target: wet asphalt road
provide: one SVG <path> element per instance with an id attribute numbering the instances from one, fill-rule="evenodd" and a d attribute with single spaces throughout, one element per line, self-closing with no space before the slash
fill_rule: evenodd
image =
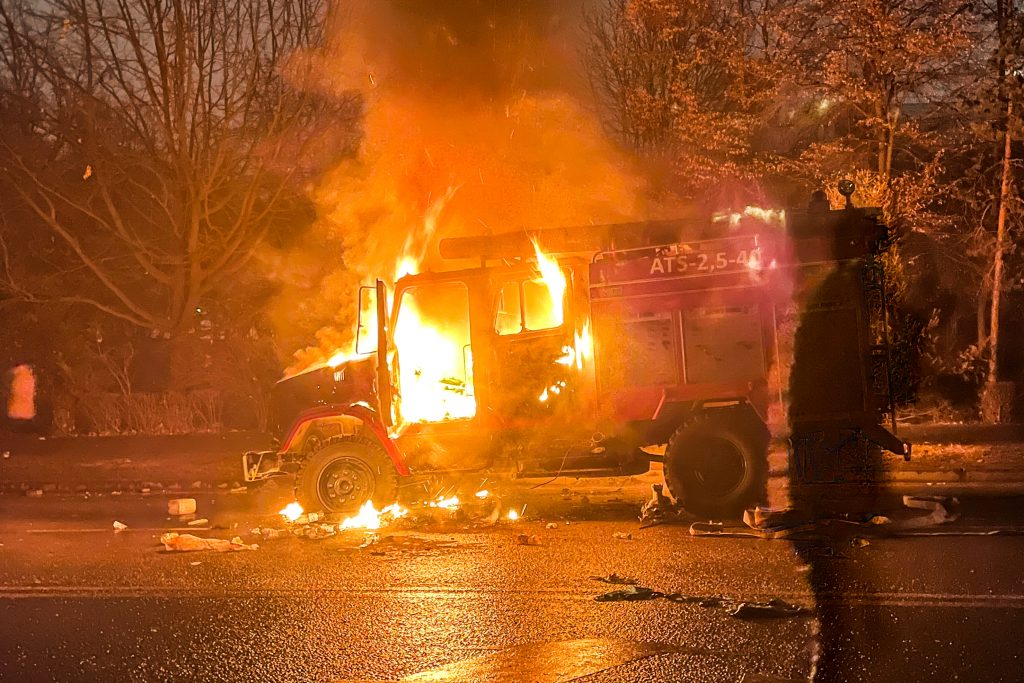
<path id="1" fill-rule="evenodd" d="M 752 621 L 730 617 L 725 608 L 667 601 L 597 603 L 595 596 L 614 588 L 589 578 L 614 572 L 661 591 L 752 600 L 776 598 L 807 606 L 816 604 L 806 569 L 787 541 L 691 537 L 685 525 L 638 529 L 634 491 L 618 491 L 609 502 L 586 505 L 553 489 L 532 493 L 524 521 L 480 528 L 453 521 L 410 530 L 377 532 L 382 541 L 363 549 L 366 532 L 353 532 L 319 541 L 292 538 L 264 541 L 256 552 L 162 553 L 157 537 L 176 523 L 165 516 L 166 497 L 0 498 L 0 680 L 350 681 L 743 681 L 807 678 L 819 624 L 813 615 Z M 1020 570 L 1024 538 L 1015 536 L 929 536 L 871 540 L 870 545 L 824 544 L 812 556 L 829 584 L 817 598 L 839 627 L 849 681 L 1024 681 L 1024 579 Z M 200 497 L 198 514 L 225 528 L 196 533 L 227 539 L 270 520 L 279 492 Z M 1019 527 L 1011 505 L 964 505 L 964 519 L 942 530 L 975 533 L 998 527 Z M 542 546 L 519 545 L 519 533 L 535 534 Z M 116 535 L 109 527 L 115 518 L 130 526 Z M 632 540 L 614 539 L 615 532 L 632 533 Z"/>

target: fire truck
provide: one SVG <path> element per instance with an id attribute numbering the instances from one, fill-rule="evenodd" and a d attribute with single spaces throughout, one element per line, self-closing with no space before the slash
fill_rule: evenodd
<path id="1" fill-rule="evenodd" d="M 668 492 L 695 514 L 731 517 L 765 498 L 767 453 L 772 436 L 790 438 L 794 475 L 824 482 L 846 477 L 839 442 L 908 455 L 909 447 L 881 424 L 891 413 L 886 283 L 881 259 L 890 241 L 876 210 L 851 207 L 847 185 L 847 206 L 833 211 L 821 192 L 806 210 L 770 211 L 751 208 L 701 221 L 664 221 L 530 231 L 441 240 L 442 258 L 474 262 L 474 267 L 408 275 L 397 280 L 391 292 L 382 280 L 361 290 L 356 352 L 278 382 L 272 399 L 278 447 L 243 455 L 246 482 L 293 474 L 297 497 L 305 509 L 349 513 L 371 500 L 378 510 L 395 501 L 401 485 L 429 478 L 479 474 L 537 478 L 639 475 L 661 460 Z"/>

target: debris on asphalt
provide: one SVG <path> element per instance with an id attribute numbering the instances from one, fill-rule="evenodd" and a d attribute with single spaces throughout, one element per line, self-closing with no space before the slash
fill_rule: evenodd
<path id="1" fill-rule="evenodd" d="M 902 530 L 909 529 L 916 529 L 944 524 L 954 521 L 959 517 L 959 513 L 950 511 L 950 509 L 959 505 L 959 501 L 956 497 L 951 498 L 934 496 L 903 496 L 902 500 L 904 507 L 913 509 L 928 510 L 931 514 L 906 520 L 902 520 L 892 525 L 894 528 Z"/>
<path id="2" fill-rule="evenodd" d="M 554 522 L 550 522 L 546 525 L 545 529 L 556 529 L 558 528 L 558 524 Z"/>
<path id="3" fill-rule="evenodd" d="M 257 527 L 249 530 L 252 535 L 259 536 L 265 539 L 273 539 L 289 537 L 293 534 L 287 530 L 270 528 L 266 527 Z"/>
<path id="4" fill-rule="evenodd" d="M 809 614 L 809 610 L 800 606 L 791 604 L 777 598 L 774 598 L 766 602 L 741 602 L 728 612 L 731 616 L 742 619 L 780 618 Z"/>
<path id="5" fill-rule="evenodd" d="M 198 526 L 204 526 L 209 524 L 209 520 L 205 518 L 199 518 L 187 522 L 187 525 L 191 527 Z"/>
<path id="6" fill-rule="evenodd" d="M 851 547 L 857 548 L 861 548 L 870 545 L 870 541 L 861 537 L 854 537 L 850 542 Z"/>
<path id="7" fill-rule="evenodd" d="M 323 523 L 324 524 L 310 524 L 294 529 L 292 533 L 298 537 L 313 540 L 321 540 L 333 536 L 337 533 L 337 529 L 336 525 Z"/>
<path id="8" fill-rule="evenodd" d="M 631 532 L 613 532 L 613 538 L 621 540 L 633 540 L 633 536 Z"/>
<path id="9" fill-rule="evenodd" d="M 394 553 L 420 551 L 428 551 L 443 548 L 450 548 L 457 547 L 460 543 L 453 538 L 441 539 L 413 534 L 409 535 L 388 535 L 384 536 L 370 535 L 359 548 L 371 548 L 370 555 L 381 556 Z"/>
<path id="10" fill-rule="evenodd" d="M 651 496 L 642 507 L 640 516 L 641 528 L 646 528 L 670 521 L 680 516 L 684 511 L 671 497 L 664 494 L 664 484 L 651 484 Z"/>
<path id="11" fill-rule="evenodd" d="M 188 534 L 179 534 L 174 531 L 161 535 L 160 540 L 166 551 L 176 551 L 185 552 L 210 550 L 220 552 L 248 550 L 256 550 L 260 547 L 256 544 L 246 544 L 239 537 L 235 537 L 230 540 L 211 538 L 203 538 Z"/>
<path id="12" fill-rule="evenodd" d="M 9 459 L 11 455 L 11 452 L 9 451 L 4 451 L 2 455 L 3 458 L 5 459 Z"/>
<path id="13" fill-rule="evenodd" d="M 203 563 L 199 561 L 195 561 L 193 562 L 189 562 L 190 566 L 198 566 L 202 564 Z"/>
<path id="14" fill-rule="evenodd" d="M 639 581 L 636 579 L 619 575 L 614 572 L 607 576 L 590 576 L 590 579 L 614 585 L 638 585 Z"/>
<path id="15" fill-rule="evenodd" d="M 881 515 L 876 515 L 869 518 L 869 523 L 877 526 L 891 524 L 892 520 L 888 517 Z"/>
<path id="16" fill-rule="evenodd" d="M 120 532 L 125 530 L 129 527 L 127 525 L 119 521 L 115 520 L 112 525 L 114 532 Z"/>
<path id="17" fill-rule="evenodd" d="M 804 616 L 812 613 L 809 609 L 774 598 L 764 602 L 735 600 L 719 596 L 701 596 L 678 593 L 667 593 L 636 584 L 631 584 L 624 588 L 604 593 L 595 597 L 597 602 L 627 602 L 663 599 L 676 603 L 695 604 L 704 608 L 726 608 L 729 615 L 741 619 L 774 618 Z M 590 577 L 602 581 L 606 577 Z"/>
<path id="18" fill-rule="evenodd" d="M 292 521 L 297 525 L 306 525 L 317 522 L 324 516 L 320 513 L 316 512 L 310 512 L 301 514 Z"/>
<path id="19" fill-rule="evenodd" d="M 637 585 L 631 585 L 626 588 L 608 592 L 598 596 L 594 599 L 599 602 L 636 601 L 650 600 L 668 597 L 664 593 L 645 587 Z"/>
<path id="20" fill-rule="evenodd" d="M 519 545 L 534 546 L 538 546 L 542 545 L 538 536 L 521 533 L 516 536 L 516 541 Z"/>
<path id="21" fill-rule="evenodd" d="M 235 494 L 246 493 L 249 489 L 245 486 L 238 486 L 230 489 L 228 493 Z"/>
<path id="22" fill-rule="evenodd" d="M 172 516 L 182 516 L 196 513 L 197 505 L 195 498 L 177 498 L 168 501 L 168 514 Z"/>
<path id="23" fill-rule="evenodd" d="M 43 496 L 43 491 L 40 489 L 34 489 L 26 492 L 26 497 L 38 498 Z"/>

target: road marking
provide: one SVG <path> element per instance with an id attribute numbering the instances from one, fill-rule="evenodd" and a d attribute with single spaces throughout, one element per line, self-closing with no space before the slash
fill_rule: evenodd
<path id="1" fill-rule="evenodd" d="M 103 527 L 101 528 L 62 528 L 28 529 L 24 533 L 35 534 L 62 533 L 113 533 L 112 527 Z M 213 527 L 131 527 L 116 533 L 126 533 L 132 531 L 140 531 L 153 532 L 208 531 L 213 530 Z"/>
<path id="2" fill-rule="evenodd" d="M 724 654 L 696 648 L 684 648 L 665 643 L 597 638 L 535 643 L 506 648 L 484 655 L 455 662 L 442 667 L 407 676 L 400 681 L 410 683 L 442 683 L 476 681 L 491 683 L 518 683 L 525 680 L 534 683 L 567 683 L 633 662 L 668 653 L 701 654 Z"/>
<path id="3" fill-rule="evenodd" d="M 470 599 L 491 599 L 496 596 L 524 597 L 563 601 L 594 601 L 594 593 L 572 589 L 499 589 L 419 587 L 389 588 L 245 588 L 211 591 L 205 588 L 154 586 L 125 586 L 121 585 L 89 586 L 0 585 L 0 599 L 47 598 L 146 598 L 193 599 L 200 598 L 223 599 L 287 597 L 326 595 L 359 598 L 378 598 L 382 595 L 418 600 L 427 599 L 451 600 Z M 822 595 L 817 601 L 822 604 L 844 606 L 866 606 L 966 608 L 999 608 L 1024 609 L 1024 594 L 988 594 L 900 593 L 891 592 L 877 593 L 858 592 L 854 593 Z M 813 603 L 815 597 L 809 593 L 782 592 L 771 596 L 751 595 L 736 599 L 760 600 L 770 596 Z"/>

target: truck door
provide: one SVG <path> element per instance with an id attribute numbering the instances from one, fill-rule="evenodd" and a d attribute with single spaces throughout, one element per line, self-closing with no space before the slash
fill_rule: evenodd
<path id="1" fill-rule="evenodd" d="M 494 304 L 493 328 L 495 356 L 494 361 L 493 402 L 497 415 L 509 425 L 537 420 L 551 414 L 555 406 L 567 404 L 574 389 L 572 366 L 564 362 L 567 346 L 572 344 L 573 333 L 567 271 L 559 269 L 560 278 L 555 284 L 531 271 L 502 275 L 493 282 Z"/>
<path id="2" fill-rule="evenodd" d="M 469 295 L 465 284 L 457 281 L 419 284 L 402 290 L 397 294 L 393 352 L 390 361 L 397 388 L 396 412 L 403 423 L 437 423 L 470 418 L 476 415 L 476 401 L 472 378 L 472 355 L 470 349 Z"/>

